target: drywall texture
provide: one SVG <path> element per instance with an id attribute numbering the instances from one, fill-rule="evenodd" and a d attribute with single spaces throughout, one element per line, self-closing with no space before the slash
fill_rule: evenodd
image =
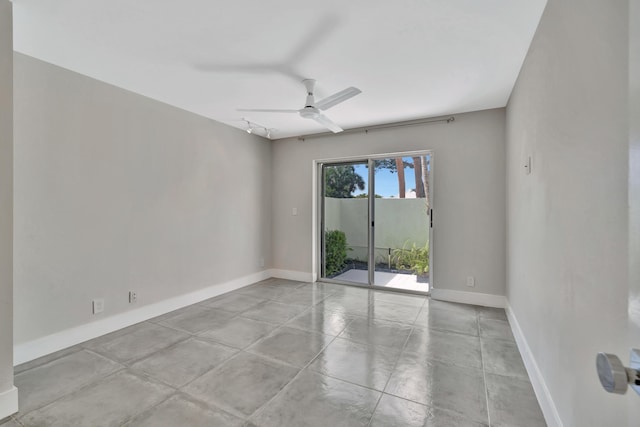
<path id="1" fill-rule="evenodd" d="M 11 2 L 4 0 L 0 0 L 0 395 L 13 387 L 13 348 L 12 344 L 13 324 L 12 307 L 13 295 L 12 261 L 13 207 L 13 137 L 12 133 L 13 101 L 13 68 L 12 25 Z M 0 419 L 10 414 L 4 414 L 0 412 Z"/>
<path id="2" fill-rule="evenodd" d="M 627 1 L 604 2 L 593 0 L 550 0 L 547 6 L 507 108 L 508 253 L 507 296 L 564 426 L 626 425 L 624 398 L 604 393 L 595 372 L 595 354 L 600 351 L 617 353 L 626 361 L 628 350 L 625 345 L 627 314 L 627 78 Z M 532 174 L 524 174 L 524 162 L 528 155 L 532 155 Z"/>
<path id="3" fill-rule="evenodd" d="M 105 298 L 105 312 L 99 316 L 107 316 L 258 272 L 262 256 L 269 267 L 271 195 L 270 182 L 271 142 L 258 137 L 20 54 L 15 55 L 15 70 L 15 340 L 18 344 L 97 319 L 91 312 L 91 299 Z M 137 290 L 138 302 L 135 307 L 128 304 L 128 290 Z"/>
<path id="4" fill-rule="evenodd" d="M 368 132 L 333 135 L 307 139 L 303 141 L 294 138 L 276 141 L 273 145 L 273 268 L 312 273 L 312 216 L 314 160 L 433 149 L 433 192 L 434 202 L 433 261 L 434 287 L 499 295 L 504 295 L 505 277 L 505 231 L 504 108 L 457 115 L 455 122 L 393 128 Z M 476 288 L 468 288 L 465 284 L 467 274 L 476 276 Z M 293 207 L 298 208 L 298 215 L 292 216 Z"/>

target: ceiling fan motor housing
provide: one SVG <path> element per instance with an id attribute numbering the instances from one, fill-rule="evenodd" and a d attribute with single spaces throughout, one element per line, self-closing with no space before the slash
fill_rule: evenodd
<path id="1" fill-rule="evenodd" d="M 305 118 L 309 118 L 312 119 L 316 117 L 320 114 L 320 111 L 316 108 L 312 106 L 307 106 L 302 109 L 301 109 L 299 113 L 301 117 Z"/>
<path id="2" fill-rule="evenodd" d="M 315 88 L 316 80 L 312 79 L 305 79 L 303 81 L 307 94 L 305 105 L 305 109 L 311 107 L 311 108 L 315 107 L 314 88 Z M 310 117 L 308 116 L 304 116 L 301 111 L 301 116 L 304 117 Z"/>

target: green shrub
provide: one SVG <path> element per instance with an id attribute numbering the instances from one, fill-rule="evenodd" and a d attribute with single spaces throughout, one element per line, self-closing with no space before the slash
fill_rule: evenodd
<path id="1" fill-rule="evenodd" d="M 408 242 L 405 243 L 401 249 L 394 249 L 392 261 L 396 266 L 397 269 L 401 269 L 412 270 L 417 275 L 421 275 L 426 274 L 429 270 L 429 246 L 428 241 L 424 247 L 418 247 L 415 242 L 407 249 Z"/>
<path id="2" fill-rule="evenodd" d="M 344 267 L 347 256 L 347 247 L 346 236 L 344 232 L 337 230 L 330 230 L 325 232 L 325 275 L 328 276 L 340 272 Z"/>

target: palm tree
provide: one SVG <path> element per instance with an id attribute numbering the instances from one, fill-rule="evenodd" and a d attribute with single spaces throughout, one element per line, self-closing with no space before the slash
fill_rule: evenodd
<path id="1" fill-rule="evenodd" d="M 395 165 L 398 176 L 399 194 L 399 198 L 405 198 L 405 179 L 404 168 L 405 166 L 402 157 L 396 157 L 395 160 Z"/>

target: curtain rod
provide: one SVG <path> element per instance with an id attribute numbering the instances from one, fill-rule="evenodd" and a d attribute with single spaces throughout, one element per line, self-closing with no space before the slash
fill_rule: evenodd
<path id="1" fill-rule="evenodd" d="M 455 121 L 455 116 L 448 116 L 450 117 L 435 119 L 423 119 L 392 123 L 376 125 L 345 130 L 339 134 L 344 134 L 362 132 L 367 133 L 371 131 L 400 127 L 405 127 L 425 124 L 442 123 L 450 123 Z M 333 135 L 331 131 L 303 136 L 298 136 L 297 139 L 301 141 L 312 138 L 323 137 L 329 135 Z"/>

